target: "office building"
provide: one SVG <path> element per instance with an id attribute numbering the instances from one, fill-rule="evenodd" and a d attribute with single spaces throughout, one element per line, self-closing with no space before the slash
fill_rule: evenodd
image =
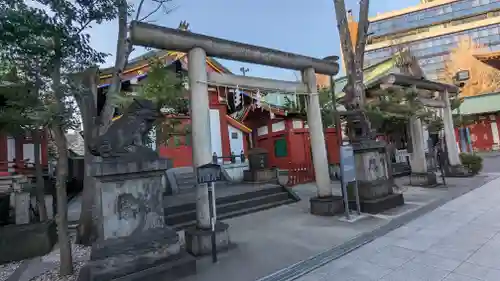
<path id="1" fill-rule="evenodd" d="M 475 43 L 489 51 L 500 51 L 500 0 L 422 0 L 421 4 L 400 10 L 380 14 L 370 19 L 369 38 L 366 49 L 365 67 L 369 67 L 390 57 L 401 48 L 409 48 L 418 59 L 427 79 L 449 82 L 445 68 L 450 52 L 459 45 L 459 41 L 469 38 Z"/>

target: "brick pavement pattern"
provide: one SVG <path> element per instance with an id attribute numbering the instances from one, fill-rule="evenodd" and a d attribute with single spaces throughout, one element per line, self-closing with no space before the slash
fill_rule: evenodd
<path id="1" fill-rule="evenodd" d="M 302 281 L 372 281 L 376 280 L 387 281 L 500 281 L 500 177 L 480 187 L 401 227 L 377 239 L 338 259 L 329 263 L 295 280 Z"/>

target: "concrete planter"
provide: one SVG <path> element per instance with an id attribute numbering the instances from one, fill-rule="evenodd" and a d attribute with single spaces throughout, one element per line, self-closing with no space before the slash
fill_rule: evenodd
<path id="1" fill-rule="evenodd" d="M 12 262 L 44 255 L 50 252 L 57 240 L 56 223 L 52 220 L 44 222 L 19 225 L 9 225 L 0 227 L 0 264 Z"/>
<path id="2" fill-rule="evenodd" d="M 322 198 L 316 197 L 310 198 L 310 210 L 311 214 L 321 216 L 333 216 L 339 214 L 343 212 L 344 208 L 343 198 L 340 196 L 333 196 L 327 197 Z"/>

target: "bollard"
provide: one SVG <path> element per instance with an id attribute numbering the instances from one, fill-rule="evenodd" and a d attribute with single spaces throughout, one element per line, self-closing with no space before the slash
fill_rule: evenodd
<path id="1" fill-rule="evenodd" d="M 240 154 L 240 157 L 241 163 L 245 163 L 246 160 L 245 155 L 243 149 Z"/>
<path id="2" fill-rule="evenodd" d="M 236 156 L 233 151 L 232 153 L 231 151 L 231 154 L 230 159 L 232 164 L 236 163 Z"/>

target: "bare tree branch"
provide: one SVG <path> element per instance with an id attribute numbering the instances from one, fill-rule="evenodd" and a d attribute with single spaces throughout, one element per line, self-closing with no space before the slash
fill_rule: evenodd
<path id="1" fill-rule="evenodd" d="M 151 1 L 157 4 L 156 8 L 143 17 L 139 19 L 140 14 L 140 10 L 145 0 L 141 0 L 136 18 L 135 20 L 138 21 L 144 21 L 157 12 L 161 9 L 162 9 L 165 14 L 168 14 L 172 12 L 176 9 L 178 8 L 178 6 L 171 8 L 170 8 L 165 5 L 173 0 L 155 0 Z"/>
<path id="2" fill-rule="evenodd" d="M 115 111 L 113 104 L 114 96 L 118 95 L 121 89 L 121 77 L 128 60 L 128 52 L 131 48 L 130 43 L 127 38 L 128 28 L 128 4 L 126 0 L 121 0 L 118 4 L 118 28 L 117 49 L 113 74 L 110 87 L 106 95 L 106 99 L 104 107 L 101 114 L 101 124 L 100 135 L 106 132 L 110 124 Z"/>
<path id="3" fill-rule="evenodd" d="M 368 18 L 369 8 L 369 0 L 360 0 L 360 7 L 358 23 L 358 31 L 355 50 L 355 57 L 354 59 L 356 63 L 360 65 L 364 65 L 364 56 L 366 44 L 367 35 L 369 24 Z"/>
<path id="4" fill-rule="evenodd" d="M 138 6 L 137 12 L 136 13 L 135 20 L 137 21 L 140 15 L 142 9 L 143 3 L 144 5 L 145 0 L 141 0 Z"/>
<path id="5" fill-rule="evenodd" d="M 341 44 L 342 55 L 346 72 L 346 75 L 348 79 L 348 82 L 346 86 L 346 103 L 349 105 L 354 98 L 354 90 L 353 92 L 354 83 L 353 79 L 355 66 L 354 63 L 354 53 L 351 36 L 348 26 L 347 13 L 346 14 L 345 2 L 342 0 L 334 0 L 334 3 L 337 21 L 337 27 L 338 27 Z"/>

